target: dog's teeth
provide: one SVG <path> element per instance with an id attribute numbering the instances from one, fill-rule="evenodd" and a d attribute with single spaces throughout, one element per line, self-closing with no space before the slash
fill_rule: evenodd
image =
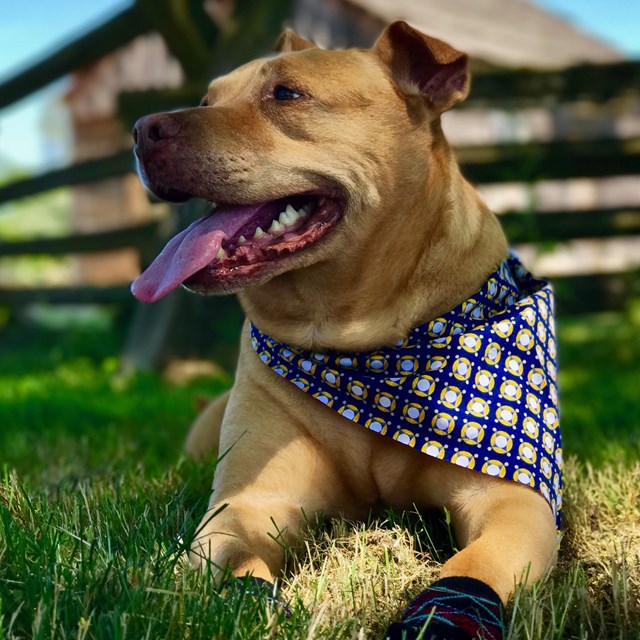
<path id="1" fill-rule="evenodd" d="M 221 259 L 227 257 L 227 252 L 221 247 L 220 247 L 216 255 L 216 258 Z"/>
<path id="2" fill-rule="evenodd" d="M 298 219 L 299 215 L 298 211 L 295 210 L 292 206 L 293 205 L 288 204 L 286 208 L 286 212 L 289 216 L 292 221 L 294 222 Z"/>
<path id="3" fill-rule="evenodd" d="M 271 225 L 269 229 L 269 233 L 276 233 L 281 231 L 285 228 L 284 227 L 278 220 L 274 220 Z"/>
<path id="4" fill-rule="evenodd" d="M 238 245 L 244 244 L 247 240 L 244 235 L 241 235 L 238 239 Z"/>
<path id="5" fill-rule="evenodd" d="M 259 238 L 265 235 L 265 234 L 261 227 L 257 227 L 253 236 L 254 240 L 255 238 Z"/>
<path id="6" fill-rule="evenodd" d="M 280 223 L 286 226 L 291 226 L 295 224 L 301 215 L 289 204 L 286 208 L 280 215 L 278 219 Z"/>
<path id="7" fill-rule="evenodd" d="M 279 217 L 279 222 L 285 226 L 291 226 L 296 222 L 297 218 L 297 214 L 293 215 L 288 209 L 281 213 Z"/>
<path id="8" fill-rule="evenodd" d="M 305 217 L 307 214 L 307 210 L 306 212 L 305 208 L 300 208 L 297 212 L 299 217 Z"/>

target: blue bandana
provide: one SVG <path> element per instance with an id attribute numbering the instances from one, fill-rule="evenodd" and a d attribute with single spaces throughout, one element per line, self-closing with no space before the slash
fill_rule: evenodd
<path id="1" fill-rule="evenodd" d="M 552 289 L 546 281 L 535 279 L 513 254 L 509 256 L 476 294 L 446 314 L 412 330 L 406 338 L 391 347 L 365 353 L 314 352 L 277 342 L 251 324 L 251 343 L 262 361 L 283 377 L 348 420 L 430 456 L 490 475 L 522 483 L 540 492 L 550 504 L 560 529 L 562 481 L 562 455 L 559 419 Z"/>

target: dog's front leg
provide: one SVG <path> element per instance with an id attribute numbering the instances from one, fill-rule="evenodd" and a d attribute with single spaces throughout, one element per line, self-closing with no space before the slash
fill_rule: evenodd
<path id="1" fill-rule="evenodd" d="M 306 405 L 311 404 L 315 408 L 317 401 L 303 397 L 294 386 L 283 380 L 261 362 L 256 354 L 245 341 L 249 336 L 245 333 L 235 382 L 226 407 L 221 433 L 219 455 L 209 507 L 196 533 L 190 556 L 195 565 L 209 565 L 217 572 L 227 569 L 237 576 L 249 575 L 271 581 L 283 570 L 286 548 L 294 546 L 302 529 L 319 514 L 333 514 L 351 510 L 357 501 L 344 485 L 344 479 L 329 454 L 310 433 L 306 426 L 312 418 Z"/>
<path id="2" fill-rule="evenodd" d="M 213 500 L 198 529 L 191 550 L 190 558 L 193 563 L 204 568 L 209 565 L 217 577 L 227 571 L 238 577 L 248 575 L 272 582 L 283 569 L 286 548 L 294 544 L 296 536 L 301 527 L 302 514 L 301 507 L 285 496 L 273 496 L 258 494 L 240 494 L 218 501 Z"/>
<path id="3" fill-rule="evenodd" d="M 458 469 L 451 465 L 445 471 L 448 477 L 441 479 L 440 487 L 453 487 L 447 502 L 460 550 L 443 565 L 440 579 L 415 598 L 405 612 L 402 621 L 391 626 L 386 638 L 411 640 L 418 637 L 420 630 L 429 618 L 430 622 L 425 638 L 468 640 L 478 638 L 502 640 L 501 610 L 519 583 L 527 585 L 539 578 L 555 562 L 557 547 L 556 523 L 549 505 L 539 493 L 510 481 L 500 480 L 481 474 Z"/>
<path id="4" fill-rule="evenodd" d="M 282 572 L 286 549 L 295 545 L 303 528 L 319 514 L 331 514 L 340 510 L 339 498 L 347 493 L 341 486 L 341 479 L 326 455 L 310 437 L 277 404 L 261 407 L 235 398 L 235 388 L 225 418 L 221 441 L 221 459 L 217 466 L 210 506 L 197 530 L 191 551 L 191 561 L 200 566 L 209 565 L 217 572 L 227 569 L 237 576 L 249 575 L 271 581 Z M 253 414 L 251 421 L 246 420 L 248 412 Z"/>
<path id="5" fill-rule="evenodd" d="M 293 545 L 304 522 L 305 513 L 312 514 L 322 509 L 322 505 L 305 485 L 308 474 L 317 468 L 317 460 L 310 458 L 309 443 L 297 436 L 294 426 L 286 424 L 286 416 L 274 417 L 278 408 L 261 409 L 250 402 L 237 401 L 234 411 L 233 397 L 223 429 L 220 452 L 221 458 L 216 471 L 209 507 L 197 530 L 190 557 L 195 564 L 204 565 L 210 563 L 216 573 L 226 569 L 239 577 L 248 574 L 271 581 L 282 571 L 286 548 Z M 246 408 L 255 407 L 251 419 L 245 420 Z"/>
<path id="6" fill-rule="evenodd" d="M 445 564 L 441 572 L 442 577 L 467 576 L 488 584 L 498 595 L 503 603 L 507 602 L 519 582 L 527 585 L 538 579 L 555 561 L 558 539 L 555 520 L 548 504 L 541 494 L 510 481 L 498 480 L 485 476 L 479 476 L 480 487 L 461 492 L 451 512 L 456 537 L 462 549 Z"/>
<path id="7" fill-rule="evenodd" d="M 190 429 L 184 446 L 186 452 L 196 460 L 202 460 L 213 453 L 219 451 L 220 432 L 222 423 L 228 402 L 229 392 L 225 392 L 209 403 L 195 420 Z"/>

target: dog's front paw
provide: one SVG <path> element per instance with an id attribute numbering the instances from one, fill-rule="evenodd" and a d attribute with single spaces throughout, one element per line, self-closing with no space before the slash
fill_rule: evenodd
<path id="1" fill-rule="evenodd" d="M 437 581 L 416 597 L 405 610 L 401 621 L 390 625 L 386 631 L 385 640 L 472 640 L 503 640 L 502 606 L 499 597 L 491 587 L 476 579 L 465 577 L 449 577 Z"/>
<path id="2" fill-rule="evenodd" d="M 247 575 L 243 577 L 233 577 L 226 585 L 229 589 L 239 590 L 243 597 L 253 597 L 264 600 L 269 607 L 281 610 L 287 619 L 292 616 L 292 610 L 285 601 L 281 599 L 277 585 L 264 579 Z"/>

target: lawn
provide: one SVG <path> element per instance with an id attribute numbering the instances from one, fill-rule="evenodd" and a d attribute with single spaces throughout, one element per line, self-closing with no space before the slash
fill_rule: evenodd
<path id="1" fill-rule="evenodd" d="M 205 508 L 214 462 L 197 464 L 182 456 L 181 445 L 200 396 L 212 396 L 229 385 L 225 376 L 202 378 L 177 387 L 152 374 L 121 376 L 118 355 L 124 339 L 122 328 L 101 315 L 57 326 L 23 322 L 0 330 L 0 640 L 18 638 L 190 638 L 377 638 L 410 597 L 435 577 L 439 564 L 453 552 L 445 514 L 379 513 L 366 524 L 335 521 L 309 532 L 304 547 L 290 552 L 289 569 L 282 583 L 282 593 L 294 613 L 289 618 L 259 597 L 244 597 L 242 584 L 218 588 L 183 562 L 183 553 Z M 558 569 L 529 592 L 518 592 L 507 613 L 507 637 L 513 640 L 546 639 L 640 640 L 640 315 L 637 308 L 624 315 L 601 315 L 563 321 L 559 327 L 563 431 L 567 459 L 565 528 Z"/>

